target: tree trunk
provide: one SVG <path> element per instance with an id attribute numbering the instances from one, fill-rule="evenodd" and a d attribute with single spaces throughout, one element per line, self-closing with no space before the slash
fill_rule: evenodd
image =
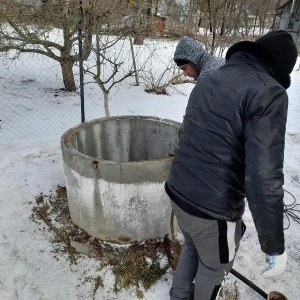
<path id="1" fill-rule="evenodd" d="M 216 30 L 214 27 L 212 34 L 211 48 L 210 53 L 212 55 L 214 55 L 216 40 Z"/>
<path id="2" fill-rule="evenodd" d="M 198 24 L 198 33 L 201 26 L 203 17 L 204 6 L 204 2 L 201 2 L 200 10 L 199 8 L 200 14 Z"/>
<path id="3" fill-rule="evenodd" d="M 144 39 L 143 35 L 139 34 L 138 34 L 134 36 L 134 39 L 133 44 L 136 45 L 143 45 L 144 43 Z"/>
<path id="4" fill-rule="evenodd" d="M 132 37 L 130 36 L 129 38 L 131 51 L 133 64 L 134 71 L 136 83 L 136 86 L 139 86 L 138 73 L 136 63 L 135 55 L 134 50 Z"/>
<path id="5" fill-rule="evenodd" d="M 212 16 L 211 5 L 210 0 L 207 0 L 208 8 L 209 25 L 209 30 L 211 34 L 213 31 Z"/>
<path id="6" fill-rule="evenodd" d="M 256 27 L 256 25 L 259 12 L 257 8 L 254 22 L 253 31 L 253 36 L 255 36 L 256 32 L 255 33 Z"/>
<path id="7" fill-rule="evenodd" d="M 159 0 L 156 0 L 155 6 L 154 15 L 157 16 L 158 10 Z"/>
<path id="8" fill-rule="evenodd" d="M 147 0 L 146 3 L 146 7 L 145 12 L 146 16 L 145 21 L 146 19 L 146 35 L 148 36 L 152 34 L 152 28 L 153 30 L 152 21 L 153 23 L 152 14 L 152 0 Z"/>
<path id="9" fill-rule="evenodd" d="M 272 24 L 271 27 L 271 29 L 280 29 L 278 28 L 274 28 L 276 22 L 277 12 L 278 9 L 280 5 L 280 0 L 277 0 L 275 7 L 275 11 Z"/>
<path id="10" fill-rule="evenodd" d="M 66 90 L 70 92 L 74 92 L 76 91 L 76 87 L 74 77 L 73 71 L 72 66 L 73 68 L 73 63 L 71 59 L 63 59 L 65 60 L 61 60 L 60 64 L 61 64 L 62 73 L 64 86 Z"/>
<path id="11" fill-rule="evenodd" d="M 109 100 L 108 97 L 108 93 L 106 91 L 102 90 L 104 97 L 104 105 L 105 113 L 106 117 L 110 117 L 109 107 L 108 100 Z"/>
<path id="12" fill-rule="evenodd" d="M 63 28 L 64 44 L 61 51 L 61 55 L 60 62 L 62 70 L 63 81 L 65 89 L 70 92 L 74 92 L 76 91 L 76 87 L 74 79 L 73 69 L 72 68 L 74 63 L 72 59 L 71 54 L 72 44 L 70 36 L 70 29 L 68 25 L 68 19 L 70 11 L 70 0 L 64 0 L 63 13 L 65 22 Z"/>
<path id="13" fill-rule="evenodd" d="M 225 32 L 226 23 L 227 19 L 227 14 L 229 3 L 228 5 L 228 0 L 225 0 L 224 3 L 224 11 L 222 21 L 221 23 L 220 36 L 223 36 Z"/>

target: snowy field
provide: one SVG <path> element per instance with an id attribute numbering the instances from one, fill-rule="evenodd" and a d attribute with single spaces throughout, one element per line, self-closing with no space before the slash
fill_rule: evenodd
<path id="1" fill-rule="evenodd" d="M 123 290 L 116 294 L 113 289 L 114 277 L 110 268 L 99 270 L 97 261 L 84 255 L 80 256 L 76 265 L 71 263 L 66 255 L 61 255 L 58 259 L 54 257 L 51 239 L 52 233 L 46 227 L 31 220 L 32 209 L 35 198 L 40 192 L 47 194 L 58 185 L 65 185 L 61 153 L 59 141 L 62 133 L 80 122 L 80 100 L 77 94 L 67 94 L 57 90 L 61 87 L 61 82 L 54 65 L 49 61 L 42 61 L 34 56 L 25 55 L 9 67 L 2 65 L 0 77 L 0 91 L 1 95 L 0 108 L 1 129 L 0 158 L 0 300 L 71 300 L 107 299 L 134 300 L 138 299 L 134 289 Z M 291 220 L 290 226 L 286 231 L 286 248 L 289 258 L 286 272 L 278 278 L 266 279 L 261 275 L 262 268 L 266 267 L 265 258 L 260 248 L 250 212 L 247 210 L 244 217 L 247 229 L 235 262 L 234 268 L 267 292 L 277 290 L 285 294 L 289 300 L 298 300 L 300 292 L 300 258 L 299 254 L 300 234 L 300 225 Z M 124 82 L 115 88 L 111 95 L 111 111 L 113 115 L 128 114 L 149 115 L 181 121 L 190 92 L 194 84 L 185 84 L 169 89 L 169 95 L 158 95 L 145 93 L 143 86 L 135 87 L 132 82 Z M 292 84 L 288 91 L 290 101 L 287 128 L 284 170 L 285 174 L 285 189 L 296 197 L 300 204 L 300 76 L 299 59 L 292 76 Z M 94 85 L 88 85 L 86 91 L 88 120 L 103 116 L 103 108 L 101 102 L 101 91 Z M 147 291 L 143 291 L 144 299 L 151 300 L 167 300 L 173 272 L 169 271 L 166 275 Z M 227 287 L 237 286 L 240 300 L 258 300 L 263 298 L 230 274 L 226 282 Z M 101 276 L 105 285 L 94 292 L 94 283 L 92 279 Z M 164 44 L 161 48 L 170 56 L 175 47 Z M 292 195 L 285 193 L 285 204 L 293 203 Z M 38 72 L 32 66 L 44 65 Z M 22 127 L 22 134 L 18 134 Z"/>

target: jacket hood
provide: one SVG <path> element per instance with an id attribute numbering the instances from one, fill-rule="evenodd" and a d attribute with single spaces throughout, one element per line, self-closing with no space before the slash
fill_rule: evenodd
<path id="1" fill-rule="evenodd" d="M 186 61 L 191 62 L 195 65 L 196 71 L 196 79 L 201 78 L 205 78 L 205 77 L 225 64 L 225 59 L 214 57 L 207 52 L 198 41 L 188 36 L 183 36 L 180 40 L 178 44 L 174 53 L 174 58 L 173 58 L 175 62 L 180 61 Z"/>
<path id="2" fill-rule="evenodd" d="M 297 49 L 295 44 L 290 34 L 286 32 L 280 30 L 280 31 L 271 32 L 260 38 L 254 42 L 249 41 L 245 41 L 239 42 L 235 44 L 229 48 L 226 54 L 226 60 L 229 60 L 234 53 L 241 52 L 252 55 L 260 62 L 274 79 L 278 81 L 286 90 L 290 85 L 291 81 L 289 75 L 292 71 L 297 59 Z"/>

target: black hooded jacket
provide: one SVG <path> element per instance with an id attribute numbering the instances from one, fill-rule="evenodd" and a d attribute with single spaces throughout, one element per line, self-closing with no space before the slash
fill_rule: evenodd
<path id="1" fill-rule="evenodd" d="M 181 208 L 194 215 L 221 220 L 234 221 L 243 216 L 246 196 L 255 223 L 262 251 L 270 255 L 281 255 L 284 251 L 283 216 L 283 169 L 285 134 L 287 116 L 288 100 L 286 89 L 289 85 L 289 75 L 276 73 L 273 68 L 274 62 L 269 60 L 268 52 L 261 51 L 260 46 L 253 42 L 243 42 L 237 44 L 227 52 L 227 64 L 197 83 L 190 96 L 180 134 L 180 142 L 175 154 L 169 178 L 166 184 L 166 190 L 169 195 Z"/>

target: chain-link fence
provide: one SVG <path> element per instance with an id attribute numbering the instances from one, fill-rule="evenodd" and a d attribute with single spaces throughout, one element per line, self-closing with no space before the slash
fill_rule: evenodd
<path id="1" fill-rule="evenodd" d="M 111 21 L 112 15 L 118 16 L 119 8 L 114 7 L 114 13 L 109 13 L 109 20 L 104 17 L 98 22 L 99 14 L 108 11 L 100 6 L 96 15 L 91 16 L 92 1 L 68 1 L 4 1 L 0 14 L 0 60 L 1 64 L 0 85 L 1 98 L 0 105 L 0 138 L 1 142 L 19 139 L 62 134 L 66 130 L 81 122 L 106 116 L 130 114 L 143 115 L 164 115 L 161 107 L 171 107 L 179 99 L 168 95 L 174 93 L 182 96 L 182 101 L 186 102 L 186 96 L 174 86 L 170 85 L 171 79 L 178 74 L 172 60 L 175 44 L 172 40 L 145 38 L 145 30 L 136 33 L 132 18 L 130 23 L 126 15 L 112 25 Z M 76 9 L 69 6 L 71 2 L 78 5 Z M 139 46 L 133 43 L 142 39 Z M 130 26 L 132 34 L 127 31 Z M 139 23 L 146 28 L 144 23 Z"/>
<path id="2" fill-rule="evenodd" d="M 192 35 L 204 44 L 211 54 L 221 56 L 229 45 L 240 39 L 252 39 L 257 33 L 261 34 L 266 24 L 271 24 L 273 19 L 274 5 L 264 8 L 263 14 L 256 10 L 248 14 L 252 8 L 240 2 L 215 0 L 212 8 L 209 1 L 201 0 L 193 3 L 193 9 L 184 1 L 179 4 L 175 1 L 127 0 L 1 0 L 0 13 L 0 142 L 44 135 L 56 135 L 81 122 L 106 116 L 130 114 L 172 117 L 174 108 L 184 110 L 190 88 L 184 93 L 185 87 L 172 85 L 172 79 L 179 74 L 172 60 L 177 39 L 183 35 Z"/>
<path id="3" fill-rule="evenodd" d="M 103 75 L 101 83 L 107 90 L 103 91 L 94 79 L 95 75 L 88 73 L 87 68 L 92 66 L 89 72 L 93 72 L 93 57 L 84 63 L 84 75 L 83 96 L 80 92 L 79 66 L 73 66 L 76 88 L 74 92 L 67 91 L 63 85 L 63 80 L 60 66 L 54 61 L 40 54 L 28 53 L 23 53 L 16 59 L 10 60 L 16 52 L 12 51 L 1 57 L 1 65 L 0 88 L 1 93 L 0 110 L 0 138 L 1 142 L 17 139 L 32 138 L 39 136 L 56 135 L 81 122 L 83 113 L 85 121 L 107 116 L 104 100 L 106 91 L 110 88 L 107 94 L 109 115 L 120 115 L 129 114 L 146 115 L 159 114 L 158 108 L 164 106 L 171 106 L 175 100 L 169 95 L 164 95 L 172 92 L 179 93 L 173 89 L 167 87 L 170 79 L 174 74 L 170 68 L 171 64 L 169 54 L 159 54 L 166 51 L 171 53 L 173 48 L 173 42 L 146 40 L 143 46 L 133 46 L 137 50 L 134 54 L 143 54 L 145 59 L 139 58 L 136 62 L 138 68 L 143 68 L 138 74 L 137 79 L 134 74 L 112 86 L 111 85 L 125 76 L 125 68 L 132 64 L 131 53 L 128 49 L 130 44 L 127 38 L 127 49 L 122 51 L 124 58 L 116 75 L 108 82 L 108 78 L 113 74 L 107 64 L 102 67 Z M 110 51 L 115 53 L 117 45 Z M 124 47 L 122 40 L 119 47 Z M 183 96 L 184 102 L 187 97 Z M 151 50 L 152 46 L 156 49 Z"/>

